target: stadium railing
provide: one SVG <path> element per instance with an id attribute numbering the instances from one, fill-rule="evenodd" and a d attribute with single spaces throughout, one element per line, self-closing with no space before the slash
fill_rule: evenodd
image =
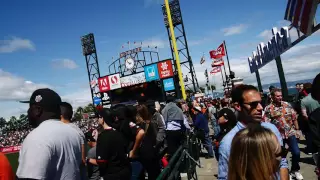
<path id="1" fill-rule="evenodd" d="M 188 180 L 194 179 L 198 179 L 197 177 L 196 166 L 201 167 L 200 164 L 200 153 L 201 145 L 200 141 L 197 137 L 196 134 L 198 133 L 191 133 L 191 134 L 187 136 L 186 140 L 183 145 L 182 144 L 171 158 L 168 164 L 157 178 L 157 180 L 173 180 L 180 179 L 180 174 L 182 173 L 186 173 L 187 175 Z"/>

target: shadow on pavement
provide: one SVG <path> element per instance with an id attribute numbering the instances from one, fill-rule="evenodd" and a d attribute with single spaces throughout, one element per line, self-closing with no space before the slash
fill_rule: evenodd
<path id="1" fill-rule="evenodd" d="M 315 165 L 314 161 L 312 157 L 302 157 L 301 159 L 300 157 L 300 162 L 307 164 L 314 165 Z"/>

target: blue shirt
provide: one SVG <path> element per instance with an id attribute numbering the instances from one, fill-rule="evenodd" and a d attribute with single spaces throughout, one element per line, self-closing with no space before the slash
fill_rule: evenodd
<path id="1" fill-rule="evenodd" d="M 198 113 L 195 118 L 195 120 L 194 124 L 196 128 L 201 129 L 202 129 L 207 133 L 209 132 L 208 121 L 205 116 L 201 113 Z"/>
<path id="2" fill-rule="evenodd" d="M 222 140 L 219 147 L 219 153 L 218 172 L 218 180 L 227 180 L 228 170 L 228 163 L 230 154 L 231 146 L 232 141 L 237 132 L 238 132 L 246 127 L 240 122 L 237 123 L 237 124 Z M 261 125 L 266 128 L 270 129 L 276 136 L 281 146 L 283 146 L 283 141 L 280 133 L 276 126 L 270 123 L 262 122 Z M 280 168 L 288 168 L 288 163 L 286 158 L 282 158 L 280 165 Z M 278 174 L 278 179 L 280 179 L 279 175 Z"/>

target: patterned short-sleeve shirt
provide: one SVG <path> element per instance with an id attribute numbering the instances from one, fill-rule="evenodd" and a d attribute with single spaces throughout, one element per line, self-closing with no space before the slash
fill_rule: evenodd
<path id="1" fill-rule="evenodd" d="M 295 135 L 296 131 L 293 122 L 297 120 L 297 114 L 290 104 L 286 102 L 282 101 L 281 106 L 277 106 L 273 103 L 269 104 L 265 109 L 265 113 L 263 119 L 266 122 L 270 122 L 276 126 L 279 130 L 282 136 L 282 138 L 286 139 L 291 136 Z"/>

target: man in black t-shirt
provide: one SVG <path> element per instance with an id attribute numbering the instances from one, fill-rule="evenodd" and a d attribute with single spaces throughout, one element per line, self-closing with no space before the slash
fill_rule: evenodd
<path id="1" fill-rule="evenodd" d="M 99 114 L 99 124 L 103 127 L 104 131 L 99 134 L 97 141 L 97 146 L 96 150 L 97 162 L 99 166 L 100 176 L 104 179 L 121 180 L 130 180 L 131 176 L 131 166 L 127 154 L 127 149 L 125 141 L 121 133 L 117 131 L 110 126 L 112 117 L 111 113 L 108 109 L 103 109 Z"/>

